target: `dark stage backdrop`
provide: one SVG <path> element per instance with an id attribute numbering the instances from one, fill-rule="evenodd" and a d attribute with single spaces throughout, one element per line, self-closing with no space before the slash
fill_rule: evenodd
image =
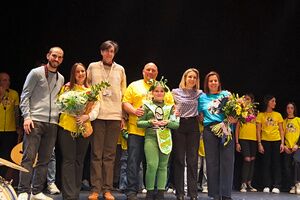
<path id="1" fill-rule="evenodd" d="M 65 1 L 51 0 L 53 1 L 19 2 L 11 1 L 1 6 L 1 34 L 2 53 L 1 71 L 8 71 L 12 77 L 12 87 L 21 92 L 26 75 L 39 62 L 45 59 L 45 55 L 51 46 L 61 46 L 65 52 L 65 59 L 59 71 L 69 80 L 69 72 L 73 63 L 81 61 L 87 66 L 90 62 L 100 60 L 99 46 L 102 42 L 109 39 L 117 41 L 120 46 L 120 50 L 116 57 L 116 61 L 125 67 L 128 83 L 142 77 L 141 71 L 144 64 L 150 61 L 155 62 L 159 68 L 159 77 L 163 75 L 168 79 L 170 88 L 177 87 L 183 72 L 190 67 L 195 67 L 200 70 L 202 82 L 206 73 L 212 70 L 219 72 L 222 78 L 223 87 L 233 92 L 242 94 L 249 91 L 254 93 L 259 102 L 266 93 L 276 94 L 278 110 L 282 112 L 284 106 L 288 100 L 293 100 L 300 106 L 298 61 L 299 57 L 300 13 L 300 2 L 296 0 L 280 1 L 262 0 L 246 1 L 231 0 L 221 1 L 195 1 L 181 0 L 163 1 L 135 0 L 105 1 L 101 0 L 81 1 L 77 0 Z"/>

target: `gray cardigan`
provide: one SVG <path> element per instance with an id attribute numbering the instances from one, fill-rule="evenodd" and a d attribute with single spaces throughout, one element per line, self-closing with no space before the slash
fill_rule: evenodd
<path id="1" fill-rule="evenodd" d="M 25 119 L 31 118 L 33 120 L 43 122 L 47 122 L 57 124 L 59 115 L 59 111 L 57 106 L 55 102 L 56 102 L 57 96 L 61 88 L 64 84 L 64 77 L 58 72 L 56 73 L 48 72 L 48 81 L 45 72 L 44 66 L 33 68 L 27 76 L 24 84 L 20 100 L 20 107 L 22 115 Z"/>

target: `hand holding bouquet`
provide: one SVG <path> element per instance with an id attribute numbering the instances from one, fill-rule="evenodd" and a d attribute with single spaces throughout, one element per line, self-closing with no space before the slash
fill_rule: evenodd
<path id="1" fill-rule="evenodd" d="M 79 91 L 71 90 L 66 91 L 59 96 L 56 102 L 60 110 L 60 112 L 66 113 L 75 117 L 85 114 L 89 114 L 93 108 L 94 104 L 100 99 L 99 94 L 101 90 L 110 86 L 111 85 L 107 82 L 102 81 L 102 82 L 91 86 L 91 87 L 83 91 Z M 73 137 L 77 137 L 81 135 L 85 137 L 89 136 L 92 132 L 93 131 L 91 127 L 87 127 L 87 123 L 82 123 L 84 124 L 77 124 L 77 130 L 75 133 L 71 133 Z"/>
<path id="2" fill-rule="evenodd" d="M 215 135 L 222 138 L 222 144 L 223 142 L 225 147 L 232 138 L 231 130 L 230 125 L 231 124 L 229 118 L 233 118 L 237 120 L 239 124 L 240 123 L 243 124 L 243 123 L 251 121 L 255 117 L 254 112 L 257 104 L 258 103 L 249 101 L 244 98 L 246 96 L 239 97 L 239 95 L 237 94 L 232 94 L 231 96 L 225 97 L 225 102 L 221 109 L 224 113 L 226 118 L 224 121 L 217 124 L 211 126 L 211 129 Z"/>

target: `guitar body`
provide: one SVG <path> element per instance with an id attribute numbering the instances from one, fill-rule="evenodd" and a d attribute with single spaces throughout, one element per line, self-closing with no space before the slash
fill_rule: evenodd
<path id="1" fill-rule="evenodd" d="M 21 165 L 21 163 L 23 155 L 23 151 L 22 146 L 23 148 L 23 142 L 18 143 L 12 150 L 11 153 L 10 157 L 11 156 L 12 161 L 19 165 Z M 37 162 L 38 155 L 37 154 L 35 161 L 33 165 L 34 168 Z"/>

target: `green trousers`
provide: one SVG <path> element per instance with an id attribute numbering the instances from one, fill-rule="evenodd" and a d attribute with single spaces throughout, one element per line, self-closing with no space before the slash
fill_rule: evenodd
<path id="1" fill-rule="evenodd" d="M 168 162 L 170 154 L 167 155 L 162 153 L 161 152 L 158 145 L 156 133 L 154 135 L 153 131 L 152 133 L 146 133 L 145 136 L 145 145 L 144 147 L 146 159 L 147 164 L 145 181 L 147 190 L 154 190 L 155 188 L 155 182 L 156 184 L 156 188 L 159 190 L 165 190 L 165 188 L 167 180 L 167 170 Z"/>

